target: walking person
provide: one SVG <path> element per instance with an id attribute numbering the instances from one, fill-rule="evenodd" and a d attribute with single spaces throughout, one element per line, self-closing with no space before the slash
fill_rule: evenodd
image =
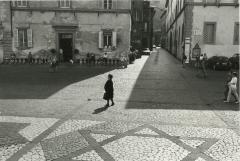
<path id="1" fill-rule="evenodd" d="M 187 58 L 184 52 L 183 51 L 182 62 L 182 67 L 185 68 L 185 63 L 187 59 Z"/>
<path id="2" fill-rule="evenodd" d="M 53 54 L 50 59 L 50 72 L 56 72 L 57 70 L 58 61 L 57 56 L 56 54 Z"/>
<path id="3" fill-rule="evenodd" d="M 230 84 L 232 77 L 233 73 L 232 69 L 227 75 L 227 79 L 225 85 L 224 97 L 224 101 L 228 100 L 227 99 L 228 93 L 230 89 L 229 82 Z"/>
<path id="4" fill-rule="evenodd" d="M 104 99 L 107 101 L 107 105 L 106 103 L 105 107 L 109 107 L 109 100 L 111 100 L 111 104 L 112 102 L 111 106 L 114 106 L 115 102 L 114 104 L 113 98 L 114 92 L 113 83 L 112 81 L 113 75 L 109 74 L 108 77 L 108 78 L 107 82 L 106 82 L 104 87 L 105 91 L 103 98 Z"/>
<path id="5" fill-rule="evenodd" d="M 239 97 L 237 91 L 237 80 L 238 82 L 237 73 L 235 72 L 233 72 L 233 76 L 231 80 L 228 84 L 229 84 L 229 89 L 227 99 L 226 101 L 223 101 L 227 103 L 230 102 L 231 97 L 232 93 L 234 95 L 236 100 L 235 103 L 238 104 L 239 102 Z"/>
<path id="6" fill-rule="evenodd" d="M 206 52 L 203 56 L 203 54 L 201 54 L 200 59 L 200 64 L 203 75 L 204 78 L 208 77 L 207 76 L 207 74 L 205 64 L 207 60 Z M 205 55 L 205 56 L 204 57 L 204 55 Z"/>

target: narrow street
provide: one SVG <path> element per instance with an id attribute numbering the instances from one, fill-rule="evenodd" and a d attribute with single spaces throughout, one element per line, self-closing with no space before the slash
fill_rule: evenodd
<path id="1" fill-rule="evenodd" d="M 233 103 L 227 104 L 223 103 L 224 82 L 227 73 L 222 71 L 209 71 L 207 80 L 196 77 L 197 71 L 191 68 L 182 68 L 181 63 L 163 49 L 157 49 L 149 56 L 143 56 L 125 69 L 118 69 L 113 67 L 91 66 L 62 64 L 56 73 L 48 73 L 48 66 L 32 65 L 30 69 L 28 65 L 0 65 L 0 146 L 0 161 L 11 160 L 27 161 L 34 160 L 40 161 L 49 160 L 60 160 L 64 161 L 71 160 L 103 161 L 165 161 L 240 161 L 240 117 L 239 106 Z M 106 102 L 102 99 L 104 91 L 103 87 L 109 73 L 113 74 L 115 107 L 103 108 Z"/>

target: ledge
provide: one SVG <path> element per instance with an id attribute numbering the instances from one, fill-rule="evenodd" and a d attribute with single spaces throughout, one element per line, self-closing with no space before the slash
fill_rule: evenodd
<path id="1" fill-rule="evenodd" d="M 126 13 L 130 14 L 131 12 L 131 10 L 129 9 L 113 9 L 109 10 L 101 9 L 90 9 L 74 8 L 52 8 L 44 7 L 46 8 L 40 7 L 42 8 L 38 7 L 28 7 L 22 8 L 16 7 L 12 7 L 12 10 L 15 11 L 27 11 L 34 12 L 32 11 L 47 12 L 64 12 L 81 13 L 79 12 L 84 13 L 82 12 L 89 13 Z"/>

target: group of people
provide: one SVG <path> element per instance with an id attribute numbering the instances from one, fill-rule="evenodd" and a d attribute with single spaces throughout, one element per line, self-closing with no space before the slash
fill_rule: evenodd
<path id="1" fill-rule="evenodd" d="M 90 53 L 87 53 L 87 63 L 92 64 L 93 63 L 94 65 L 96 61 L 96 57 L 95 54 L 91 53 L 93 54 Z"/>
<path id="2" fill-rule="evenodd" d="M 200 68 L 204 78 L 207 78 L 206 66 L 206 62 L 208 58 L 207 59 L 207 54 L 205 53 L 203 54 L 202 54 L 196 58 L 197 66 L 198 70 Z M 182 60 L 182 67 L 185 68 L 185 64 L 187 59 L 187 55 L 186 57 L 185 53 L 183 53 Z"/>

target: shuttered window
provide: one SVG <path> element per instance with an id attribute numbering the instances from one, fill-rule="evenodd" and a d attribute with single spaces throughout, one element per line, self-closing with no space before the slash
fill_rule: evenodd
<path id="1" fill-rule="evenodd" d="M 104 0 L 104 7 L 103 5 L 104 9 L 112 9 L 113 7 L 113 1 L 111 0 Z"/>
<path id="2" fill-rule="evenodd" d="M 214 22 L 205 22 L 204 27 L 204 43 L 207 44 L 214 44 L 216 39 L 216 23 Z"/>
<path id="3" fill-rule="evenodd" d="M 62 8 L 70 8 L 71 6 L 71 0 L 59 0 L 59 7 Z"/>
<path id="4" fill-rule="evenodd" d="M 112 46 L 112 31 L 104 31 L 103 34 L 103 43 L 104 47 L 108 47 L 108 48 Z"/>
<path id="5" fill-rule="evenodd" d="M 115 31 L 109 30 L 102 30 L 104 31 L 100 31 L 99 34 L 99 46 L 100 50 L 102 48 L 106 48 L 117 47 L 117 33 Z"/>
<path id="6" fill-rule="evenodd" d="M 234 30 L 234 42 L 233 40 L 234 45 L 239 45 L 239 23 L 235 23 Z"/>
<path id="7" fill-rule="evenodd" d="M 28 3 L 28 1 L 26 0 L 16 0 L 15 2 L 15 6 L 20 7 L 27 7 Z"/>
<path id="8" fill-rule="evenodd" d="M 32 34 L 32 30 L 30 29 L 24 28 L 21 28 L 14 30 L 14 45 L 15 47 L 23 50 L 24 49 L 30 48 L 33 47 Z"/>

